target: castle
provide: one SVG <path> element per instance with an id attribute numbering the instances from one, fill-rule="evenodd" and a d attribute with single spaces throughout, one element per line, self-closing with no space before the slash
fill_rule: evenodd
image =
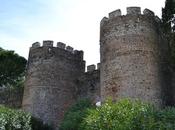
<path id="1" fill-rule="evenodd" d="M 101 20 L 100 27 L 100 62 L 97 66 L 91 65 L 87 67 L 87 72 L 85 72 L 85 62 L 83 59 L 83 51 L 73 50 L 73 48 L 60 42 L 57 43 L 57 47 L 53 47 L 53 41 L 43 41 L 42 47 L 39 42 L 34 43 L 30 49 L 26 75 L 26 79 L 23 100 L 22 106 L 24 110 L 32 113 L 36 117 L 40 118 L 46 123 L 52 124 L 55 128 L 59 125 L 63 118 L 64 114 L 69 107 L 79 99 L 86 98 L 90 98 L 94 103 L 98 101 L 103 101 L 108 97 L 112 97 L 114 101 L 123 98 L 132 98 L 141 100 L 152 103 L 159 107 L 165 106 L 170 99 L 174 99 L 169 92 L 173 92 L 167 86 L 171 84 L 170 82 L 168 66 L 168 61 L 169 51 L 168 44 L 161 31 L 160 20 L 152 11 L 145 9 L 142 15 L 140 7 L 127 7 L 127 15 L 121 15 L 121 10 L 116 10 L 110 13 L 109 14 L 109 18 L 105 17 Z"/>

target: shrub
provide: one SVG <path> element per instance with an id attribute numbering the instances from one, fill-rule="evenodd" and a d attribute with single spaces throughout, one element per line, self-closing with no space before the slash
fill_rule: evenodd
<path id="1" fill-rule="evenodd" d="M 86 99 L 84 99 L 79 101 L 71 107 L 66 113 L 63 121 L 61 125 L 60 126 L 60 130 L 80 130 L 79 126 L 83 119 L 84 118 L 85 118 L 87 114 L 87 110 L 88 108 L 92 108 L 92 104 L 91 104 L 90 100 Z"/>
<path id="2" fill-rule="evenodd" d="M 61 126 L 61 130 L 175 130 L 175 108 L 171 107 L 168 107 L 164 109 L 160 110 L 149 104 L 136 100 L 135 101 L 128 99 L 123 99 L 117 102 L 112 102 L 112 100 L 108 100 L 99 107 L 95 108 L 90 105 L 84 105 L 87 103 L 83 102 L 85 103 L 80 102 L 75 105 L 67 112 L 64 120 Z"/>
<path id="3" fill-rule="evenodd" d="M 114 103 L 110 100 L 106 101 L 102 106 L 95 109 L 92 109 L 88 110 L 88 115 L 83 121 L 80 125 L 81 126 L 81 130 L 175 130 L 175 108 L 167 108 L 162 110 L 158 110 L 153 107 L 152 105 L 144 103 L 140 101 L 136 100 L 137 101 L 132 101 L 128 99 L 124 99 L 116 103 Z"/>
<path id="4" fill-rule="evenodd" d="M 22 111 L 18 110 L 14 110 L 1 106 L 0 109 L 0 129 L 3 130 L 31 130 L 31 126 L 30 122 L 31 118 L 30 114 L 28 114 Z"/>
<path id="5" fill-rule="evenodd" d="M 106 101 L 102 106 L 95 109 L 92 109 L 88 111 L 88 115 L 84 120 L 81 125 L 81 129 L 84 130 L 135 130 L 139 127 L 141 122 L 142 123 L 145 123 L 142 125 L 142 129 L 144 129 L 144 127 L 143 126 L 148 123 L 152 120 L 154 121 L 155 120 L 153 114 L 153 107 L 148 104 L 145 104 L 139 101 L 133 101 L 126 99 L 124 100 L 122 100 L 116 103 L 114 103 L 110 100 Z M 138 117 L 140 118 L 139 123 L 137 122 L 136 121 Z M 145 117 L 140 116 L 140 115 L 144 115 Z M 149 119 L 148 121 L 146 120 Z"/>
<path id="6" fill-rule="evenodd" d="M 42 121 L 39 120 L 33 117 L 28 113 L 25 112 L 21 110 L 15 110 L 11 109 L 1 106 L 0 107 L 0 130 L 50 130 L 52 129 L 48 126 L 43 124 Z"/>

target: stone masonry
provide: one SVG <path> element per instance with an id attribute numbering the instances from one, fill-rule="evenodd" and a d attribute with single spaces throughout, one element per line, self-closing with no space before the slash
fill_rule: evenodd
<path id="1" fill-rule="evenodd" d="M 169 72 L 166 66 L 168 66 L 168 45 L 161 31 L 160 20 L 152 11 L 145 9 L 142 15 L 140 7 L 127 7 L 127 15 L 122 15 L 121 10 L 116 10 L 110 13 L 109 14 L 109 18 L 105 17 L 101 20 L 100 27 L 100 62 L 97 66 L 91 65 L 87 67 L 87 72 L 85 72 L 85 62 L 83 59 L 83 51 L 77 51 L 61 42 L 57 42 L 57 47 L 53 47 L 53 41 L 43 41 L 42 47 L 39 42 L 34 43 L 30 49 L 26 75 L 26 79 L 23 100 L 22 106 L 24 110 L 32 113 L 36 117 L 41 119 L 46 123 L 53 125 L 55 129 L 59 127 L 59 125 L 63 118 L 66 110 L 79 99 L 85 98 L 89 98 L 95 103 L 99 101 L 104 101 L 107 97 L 111 97 L 115 100 L 118 100 L 122 98 L 129 98 L 138 99 L 155 104 L 156 106 L 161 107 L 167 104 L 167 101 L 173 97 L 167 95 L 172 90 L 165 86 L 171 84 L 168 76 Z"/>
<path id="2" fill-rule="evenodd" d="M 163 57 L 167 56 L 168 49 L 168 45 L 163 38 L 161 31 L 160 24 L 160 20 L 156 17 L 152 11 L 145 9 L 142 15 L 140 7 L 128 7 L 126 15 L 121 15 L 121 11 L 117 10 L 109 14 L 109 18 L 103 18 L 101 22 L 100 41 L 101 67 L 100 81 L 101 91 L 101 96 L 102 100 L 109 96 L 116 100 L 123 98 L 134 98 L 143 100 L 147 102 L 150 102 L 158 106 L 165 104 L 164 99 L 164 94 L 162 93 L 163 85 L 160 81 L 163 81 L 163 71 L 162 66 L 166 65 L 168 61 Z"/>
<path id="3" fill-rule="evenodd" d="M 59 42 L 57 43 L 57 47 L 53 47 L 53 41 L 43 41 L 43 47 L 38 42 L 34 43 L 30 49 L 26 75 L 26 79 L 24 92 L 23 103 L 23 109 L 31 113 L 36 117 L 42 119 L 46 123 L 50 124 L 56 128 L 63 118 L 65 112 L 72 104 L 76 102 L 77 99 L 90 97 L 90 99 L 94 100 L 97 98 L 92 95 L 99 95 L 99 70 L 95 70 L 95 68 L 91 66 L 87 67 L 89 68 L 87 73 L 85 73 L 85 62 L 83 59 L 83 51 L 78 51 L 69 46 L 67 46 L 63 43 Z"/>

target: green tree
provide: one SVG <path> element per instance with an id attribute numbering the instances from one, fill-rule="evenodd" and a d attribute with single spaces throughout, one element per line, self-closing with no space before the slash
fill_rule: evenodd
<path id="1" fill-rule="evenodd" d="M 170 61 L 170 65 L 173 66 L 171 67 L 175 69 L 175 0 L 166 0 L 165 2 L 165 6 L 166 7 L 162 8 L 162 25 L 164 34 L 166 37 L 168 41 L 170 48 L 171 56 Z"/>
<path id="2" fill-rule="evenodd" d="M 175 31 L 174 28 L 175 30 L 175 24 L 174 26 L 175 22 L 175 0 L 166 0 L 165 2 L 165 6 L 166 7 L 162 8 L 162 21 L 164 29 L 164 32 L 169 34 L 170 33 L 173 31 Z"/>
<path id="3" fill-rule="evenodd" d="M 13 51 L 3 50 L 5 49 L 0 48 L 0 87 L 4 86 L 8 87 L 6 86 L 16 86 L 17 84 L 17 87 L 23 78 L 24 76 L 24 74 L 26 63 L 27 62 L 25 58 L 20 56 Z"/>

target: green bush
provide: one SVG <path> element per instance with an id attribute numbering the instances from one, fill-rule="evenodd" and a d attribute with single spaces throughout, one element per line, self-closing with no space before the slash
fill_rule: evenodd
<path id="1" fill-rule="evenodd" d="M 61 126 L 61 130 L 175 130 L 175 108 L 171 107 L 168 107 L 164 109 L 160 110 L 149 104 L 136 100 L 135 101 L 128 99 L 123 99 L 117 102 L 112 102 L 112 100 L 108 100 L 99 107 L 93 107 L 88 103 L 84 101 L 83 102 L 79 102 L 75 105 L 66 113 L 65 118 Z"/>
<path id="2" fill-rule="evenodd" d="M 133 101 L 125 99 L 126 100 L 122 100 L 116 103 L 114 103 L 110 100 L 106 101 L 101 107 L 97 107 L 96 109 L 92 109 L 88 111 L 88 115 L 81 124 L 81 129 L 84 130 L 137 130 L 140 126 L 141 128 L 141 130 L 145 129 L 146 125 L 155 120 L 153 115 L 154 111 L 153 107 L 148 104 L 145 104 L 139 101 Z M 138 123 L 138 116 L 140 119 L 140 123 Z M 142 124 L 142 127 L 139 125 Z"/>
<path id="3" fill-rule="evenodd" d="M 1 106 L 0 107 L 0 130 L 51 130 L 51 128 L 49 126 L 45 125 L 39 120 L 33 117 L 28 113 L 26 113 L 20 110 L 15 110 L 11 109 Z"/>
<path id="4" fill-rule="evenodd" d="M 90 100 L 86 99 L 82 100 L 79 101 L 70 108 L 66 113 L 63 121 L 61 125 L 60 126 L 60 130 L 82 130 L 78 127 L 81 127 L 79 126 L 83 119 L 84 118 L 85 118 L 87 114 L 87 110 L 88 108 L 92 108 L 92 104 L 91 104 Z"/>
<path id="5" fill-rule="evenodd" d="M 167 108 L 162 110 L 158 110 L 156 109 L 151 105 L 138 101 L 132 101 L 128 99 L 124 99 L 116 103 L 114 103 L 110 100 L 106 101 L 101 107 L 97 107 L 96 109 L 92 109 L 88 110 L 88 116 L 86 116 L 81 124 L 80 123 L 81 130 L 175 130 L 175 108 Z"/>
<path id="6" fill-rule="evenodd" d="M 31 126 L 30 122 L 31 118 L 30 114 L 27 114 L 22 111 L 18 110 L 14 110 L 1 106 L 0 107 L 0 130 L 31 130 Z"/>

